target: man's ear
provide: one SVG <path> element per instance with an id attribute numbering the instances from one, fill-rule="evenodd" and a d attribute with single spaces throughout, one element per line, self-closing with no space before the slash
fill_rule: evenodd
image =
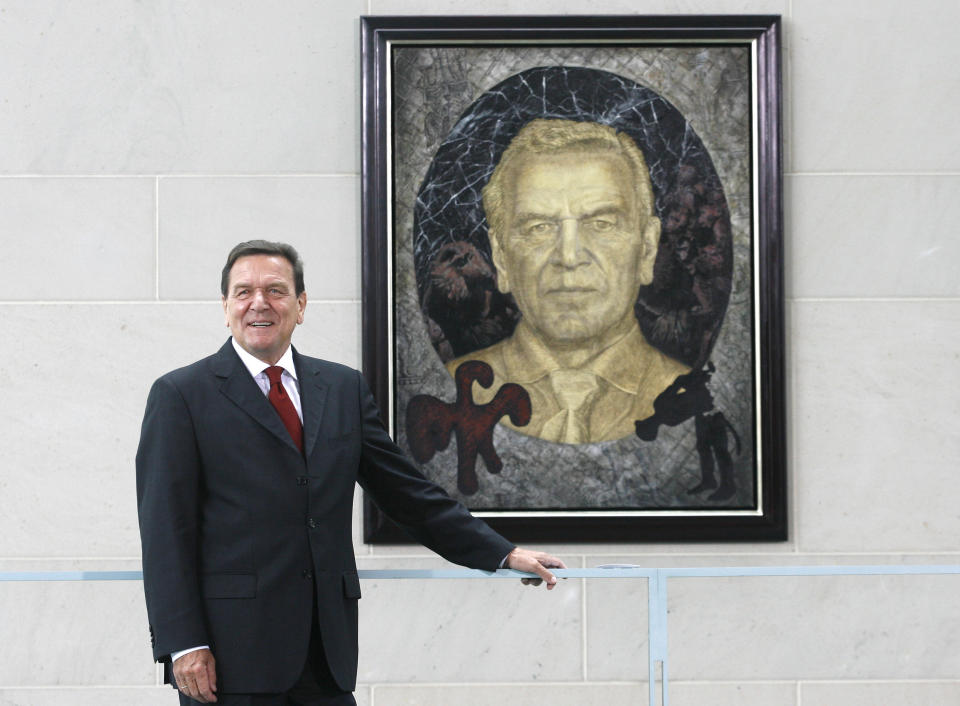
<path id="1" fill-rule="evenodd" d="M 651 283 L 653 278 L 653 269 L 658 249 L 661 229 L 661 222 L 654 214 L 647 216 L 647 220 L 641 230 L 641 236 L 643 244 L 643 249 L 640 262 L 640 281 L 641 285 L 646 285 Z"/>
<path id="2" fill-rule="evenodd" d="M 497 275 L 497 289 L 506 295 L 510 290 L 509 280 L 506 269 L 503 264 L 503 253 L 500 244 L 499 234 L 491 229 L 489 232 L 489 239 L 492 259 Z"/>
<path id="3" fill-rule="evenodd" d="M 228 312 L 228 305 L 226 297 L 223 296 L 221 297 L 225 323 L 228 329 L 230 326 L 230 322 Z"/>
<path id="4" fill-rule="evenodd" d="M 300 293 L 297 297 L 297 303 L 298 311 L 297 324 L 302 324 L 304 319 L 304 313 L 307 302 L 306 291 Z"/>

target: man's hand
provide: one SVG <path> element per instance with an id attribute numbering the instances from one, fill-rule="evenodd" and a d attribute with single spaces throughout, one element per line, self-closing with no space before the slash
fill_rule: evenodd
<path id="1" fill-rule="evenodd" d="M 202 703 L 213 703 L 217 701 L 216 694 L 216 683 L 215 660 L 210 649 L 205 648 L 187 653 L 176 660 L 173 664 L 173 672 L 176 685 L 182 694 Z"/>
<path id="2" fill-rule="evenodd" d="M 528 550 L 517 547 L 511 551 L 506 560 L 506 568 L 537 574 L 542 578 L 521 578 L 522 584 L 538 586 L 544 579 L 547 583 L 547 589 L 551 590 L 556 586 L 557 580 L 556 576 L 550 572 L 547 568 L 567 568 L 561 560 L 546 553 Z"/>

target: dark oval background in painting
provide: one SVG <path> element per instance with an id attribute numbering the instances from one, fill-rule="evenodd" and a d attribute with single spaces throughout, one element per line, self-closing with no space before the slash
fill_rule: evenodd
<path id="1" fill-rule="evenodd" d="M 530 69 L 511 76 L 484 93 L 464 112 L 436 153 L 420 188 L 414 211 L 413 251 L 420 303 L 434 347 L 444 362 L 496 343 L 511 334 L 520 316 L 512 296 L 498 292 L 480 194 L 509 142 L 525 124 L 540 117 L 591 122 L 608 125 L 632 137 L 646 157 L 662 229 L 652 284 L 640 288 L 634 311 L 644 336 L 658 349 L 696 369 L 705 364 L 719 331 L 731 292 L 732 236 L 726 197 L 709 154 L 685 117 L 659 94 L 631 80 L 606 71 L 577 67 L 553 66 Z"/>

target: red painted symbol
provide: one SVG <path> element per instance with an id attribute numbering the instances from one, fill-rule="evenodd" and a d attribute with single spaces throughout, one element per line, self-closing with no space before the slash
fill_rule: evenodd
<path id="1" fill-rule="evenodd" d="M 472 495 L 478 491 L 478 480 L 475 467 L 477 455 L 481 456 L 488 471 L 497 474 L 504 466 L 493 445 L 493 430 L 500 418 L 507 415 L 514 426 L 523 426 L 529 423 L 531 416 L 531 403 L 528 393 L 520 385 L 508 383 L 500 387 L 493 399 L 488 404 L 478 405 L 472 400 L 471 387 L 474 380 L 487 389 L 493 384 L 494 375 L 490 365 L 473 359 L 462 364 L 455 371 L 457 394 L 455 402 L 447 403 L 427 395 L 416 395 L 407 406 L 406 429 L 413 457 L 421 464 L 431 459 L 435 453 L 448 447 L 452 431 L 456 435 L 458 458 L 458 488 L 464 495 Z"/>

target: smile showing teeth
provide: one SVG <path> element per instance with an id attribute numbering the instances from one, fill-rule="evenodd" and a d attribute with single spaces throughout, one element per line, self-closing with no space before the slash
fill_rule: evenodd
<path id="1" fill-rule="evenodd" d="M 272 323 L 266 322 L 255 322 L 250 324 L 250 326 L 255 327 L 267 327 L 272 325 Z"/>

